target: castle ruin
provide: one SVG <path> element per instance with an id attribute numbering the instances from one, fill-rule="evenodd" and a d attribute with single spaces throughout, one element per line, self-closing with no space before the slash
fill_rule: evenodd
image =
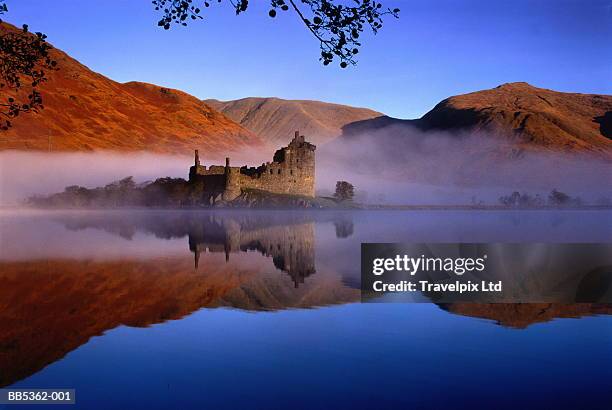
<path id="1" fill-rule="evenodd" d="M 296 131 L 295 136 L 288 145 L 276 151 L 273 157 L 273 161 L 265 163 L 258 167 L 230 167 L 230 159 L 226 158 L 226 166 L 216 165 L 206 166 L 200 164 L 198 149 L 195 153 L 195 164 L 190 168 L 189 177 L 189 183 L 201 185 L 202 192 L 213 202 L 220 200 L 230 201 L 238 197 L 244 189 L 250 189 L 271 192 L 269 193 L 298 195 L 314 197 L 315 193 L 315 154 L 316 146 L 308 142 Z"/>
<path id="2" fill-rule="evenodd" d="M 255 250 L 267 257 L 271 257 L 275 267 L 291 276 L 295 288 L 304 283 L 306 278 L 315 273 L 314 228 L 314 222 L 299 218 L 285 217 L 280 222 L 270 218 L 250 218 L 246 220 L 238 218 L 220 218 L 212 216 L 208 218 L 203 218 L 189 225 L 189 248 L 194 254 L 194 260 L 195 270 L 199 268 L 201 253 L 225 253 L 226 262 L 230 260 L 230 254 Z"/>

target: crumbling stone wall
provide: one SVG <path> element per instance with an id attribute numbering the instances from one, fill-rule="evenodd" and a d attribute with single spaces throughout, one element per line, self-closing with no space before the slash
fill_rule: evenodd
<path id="1" fill-rule="evenodd" d="M 203 187 L 203 199 L 215 201 L 221 199 L 227 201 L 234 199 L 239 196 L 243 189 L 256 189 L 273 193 L 299 195 L 314 197 L 315 193 L 315 154 L 316 146 L 308 142 L 297 131 L 295 136 L 288 146 L 280 149 L 274 154 L 273 161 L 265 163 L 258 167 L 231 167 L 227 157 L 225 166 L 210 166 L 208 169 L 200 164 L 198 152 L 196 151 L 195 165 L 190 168 L 189 182 L 199 182 Z"/>

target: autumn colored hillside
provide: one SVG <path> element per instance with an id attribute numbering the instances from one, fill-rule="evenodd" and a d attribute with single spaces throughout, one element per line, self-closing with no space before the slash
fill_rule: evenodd
<path id="1" fill-rule="evenodd" d="M 71 151 L 109 150 L 124 151 L 143 150 L 162 153 L 191 154 L 193 149 L 199 149 L 207 155 L 261 147 L 275 147 L 287 143 L 297 128 L 318 146 L 333 141 L 326 150 L 343 151 L 343 143 L 358 135 L 396 153 L 414 149 L 410 139 L 422 140 L 441 131 L 458 136 L 472 134 L 489 137 L 500 146 L 498 151 L 514 156 L 523 151 L 544 151 L 590 153 L 607 159 L 612 158 L 612 96 L 561 92 L 535 87 L 523 82 L 503 84 L 495 88 L 447 98 L 418 120 L 403 120 L 389 117 L 369 109 L 314 101 L 251 97 L 233 101 L 201 100 L 184 92 L 139 82 L 119 83 L 92 71 L 60 50 L 54 49 L 51 54 L 60 68 L 56 71 L 47 71 L 49 80 L 40 87 L 45 108 L 38 114 L 25 114 L 14 120 L 12 129 L 0 134 L 0 149 Z M 0 23 L 0 30 L 18 30 L 7 23 Z"/>
<path id="2" fill-rule="evenodd" d="M 353 123 L 344 127 L 343 136 L 339 141 L 361 137 L 374 140 L 380 145 L 382 137 L 389 145 L 418 136 L 419 140 L 442 131 L 451 136 L 479 135 L 515 152 L 524 151 L 546 151 L 576 153 L 588 153 L 607 158 L 612 158 L 612 95 L 565 93 L 536 87 L 523 82 L 503 84 L 495 88 L 447 98 L 439 103 L 421 118 L 414 120 L 402 120 L 385 116 Z"/>
<path id="3" fill-rule="evenodd" d="M 40 87 L 45 109 L 37 114 L 25 114 L 12 121 L 13 127 L 0 135 L 0 149 L 71 151 L 111 150 L 126 151 L 144 150 L 163 153 L 191 154 L 196 147 L 205 152 L 219 153 L 246 148 L 262 146 L 262 140 L 254 134 L 228 118 L 197 98 L 180 91 L 138 82 L 119 83 L 96 73 L 58 49 L 54 49 L 52 55 L 60 69 L 47 72 L 48 81 Z M 2 22 L 0 30 L 16 30 L 13 26 Z"/>
<path id="4" fill-rule="evenodd" d="M 505 136 L 514 136 L 518 145 L 524 146 L 531 145 L 547 149 L 566 151 L 588 151 L 609 154 L 612 149 L 612 116 L 612 96 L 605 95 L 566 93 L 535 87 L 523 82 L 500 85 L 496 88 L 448 98 L 440 103 L 420 120 L 420 125 L 425 129 L 449 129 L 454 130 L 465 128 L 476 130 L 493 131 Z"/>
<path id="5" fill-rule="evenodd" d="M 232 258 L 234 265 L 225 263 L 224 255 L 220 253 L 211 256 L 196 270 L 191 257 L 168 255 L 141 260 L 120 260 L 84 261 L 69 259 L 16 262 L 0 261 L 0 369 L 0 386 L 9 385 L 40 370 L 86 342 L 92 337 L 121 325 L 140 327 L 184 317 L 203 307 L 229 306 L 247 310 L 273 310 L 289 308 L 298 308 L 354 302 L 359 299 L 359 290 L 345 287 L 336 275 L 317 275 L 296 289 L 289 275 L 275 273 L 271 261 L 265 258 L 247 258 L 242 262 L 239 254 Z"/>
<path id="6" fill-rule="evenodd" d="M 559 318 L 579 318 L 584 316 L 599 315 L 607 315 L 612 314 L 612 305 L 603 303 L 599 304 L 584 303 L 568 304 L 534 303 L 497 303 L 487 304 L 465 303 L 450 303 L 452 304 L 440 305 L 441 308 L 455 314 L 466 316 L 493 320 L 498 324 L 506 327 L 519 328 L 526 328 L 535 323 L 540 323 L 549 321 Z"/>
<path id="7" fill-rule="evenodd" d="M 250 97 L 231 101 L 207 100 L 205 102 L 263 138 L 274 145 L 283 145 L 289 142 L 294 130 L 299 129 L 301 133 L 309 137 L 310 141 L 318 145 L 328 142 L 342 133 L 342 127 L 353 122 L 381 117 L 383 114 L 369 109 L 309 100 L 288 100 L 277 98 L 265 98 Z"/>

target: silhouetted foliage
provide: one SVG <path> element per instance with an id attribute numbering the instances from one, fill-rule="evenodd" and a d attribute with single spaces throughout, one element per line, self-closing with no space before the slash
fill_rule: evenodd
<path id="1" fill-rule="evenodd" d="M 28 199 L 27 204 L 36 206 L 49 207 L 98 207 L 102 208 L 113 207 L 140 207 L 144 206 L 161 207 L 171 207 L 194 206 L 200 205 L 199 198 L 197 191 L 198 187 L 190 184 L 182 178 L 160 178 L 154 181 L 137 185 L 131 176 L 108 184 L 103 187 L 87 188 L 75 185 L 67 186 L 63 192 L 44 197 L 36 196 Z"/>
<path id="2" fill-rule="evenodd" d="M 117 181 L 113 182 L 105 186 L 105 189 L 110 190 L 127 191 L 135 188 L 136 186 L 132 176 L 130 176 Z"/>
<path id="3" fill-rule="evenodd" d="M 562 205 L 566 204 L 571 200 L 570 196 L 562 192 L 558 191 L 554 188 L 549 195 L 548 202 L 552 205 Z"/>
<path id="4" fill-rule="evenodd" d="M 557 190 L 553 189 L 549 195 L 548 199 L 548 203 L 553 206 L 578 206 L 582 204 L 582 200 L 578 197 L 572 198 L 567 194 Z"/>
<path id="5" fill-rule="evenodd" d="M 217 206 L 256 208 L 317 208 L 334 206 L 334 201 L 320 201 L 310 198 L 287 194 L 277 194 L 251 189 L 243 191 L 241 196 L 236 201 L 222 202 L 222 192 L 213 192 L 210 196 L 203 193 L 204 187 L 201 181 L 189 182 L 184 179 L 167 177 L 159 178 L 152 182 L 135 183 L 132 177 L 127 177 L 100 187 L 88 188 L 75 185 L 67 186 L 63 192 L 56 193 L 45 196 L 37 195 L 30 197 L 25 201 L 25 205 L 47 208 L 111 208 L 134 207 L 187 208 L 207 208 Z M 343 231 L 348 235 L 352 231 L 352 227 L 346 226 Z"/>
<path id="6" fill-rule="evenodd" d="M 5 100 L 0 101 L 0 116 L 4 117 L 0 122 L 0 130 L 8 130 L 11 126 L 11 120 L 23 112 L 36 112 L 43 108 L 42 99 L 37 87 L 46 80 L 44 69 L 52 69 L 56 67 L 56 62 L 49 56 L 49 51 L 52 47 L 46 42 L 46 36 L 40 32 L 30 33 L 27 25 L 24 24 L 20 32 L 13 32 L 6 30 L 0 31 L 0 88 L 4 95 L 8 95 Z M 8 10 L 4 0 L 0 0 L 0 15 L 5 14 Z"/>
<path id="7" fill-rule="evenodd" d="M 338 57 L 342 68 L 356 64 L 355 56 L 358 54 L 361 43 L 359 39 L 365 28 L 369 28 L 375 35 L 383 25 L 383 17 L 388 14 L 398 19 L 400 10 L 386 8 L 379 2 L 372 0 L 354 0 L 350 2 L 343 2 L 336 0 L 269 0 L 271 7 L 268 14 L 272 18 L 276 17 L 278 11 L 294 11 L 307 28 L 320 43 L 321 55 L 320 60 L 326 66 L 333 61 L 334 57 Z M 194 0 L 152 0 L 154 7 L 163 13 L 157 24 L 167 30 L 174 24 L 186 26 L 189 20 L 202 19 L 202 8 L 208 8 L 214 1 Z M 229 0 L 237 15 L 247 11 L 249 4 L 249 0 Z M 223 0 L 216 0 L 218 4 Z"/>
<path id="8" fill-rule="evenodd" d="M 342 201 L 349 201 L 353 199 L 354 195 L 354 186 L 346 181 L 337 181 L 334 196 L 337 200 Z"/>
<path id="9" fill-rule="evenodd" d="M 545 204 L 543 199 L 537 194 L 534 196 L 525 193 L 520 194 L 517 190 L 510 195 L 500 197 L 499 201 L 502 205 L 510 207 L 540 207 Z"/>
<path id="10" fill-rule="evenodd" d="M 536 194 L 535 196 L 525 193 L 520 193 L 516 191 L 509 195 L 499 197 L 499 203 L 507 207 L 520 208 L 541 207 L 546 205 L 555 207 L 578 206 L 584 204 L 580 197 L 571 197 L 567 194 L 557 190 L 553 189 L 549 195 L 546 202 L 540 195 Z"/>

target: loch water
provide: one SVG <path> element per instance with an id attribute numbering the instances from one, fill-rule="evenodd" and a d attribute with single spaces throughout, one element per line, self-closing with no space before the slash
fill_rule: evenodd
<path id="1" fill-rule="evenodd" d="M 251 409 L 522 408 L 564 408 L 609 409 L 612 384 L 612 305 L 603 303 L 560 304 L 388 303 L 360 303 L 360 247 L 362 242 L 473 243 L 508 242 L 606 243 L 612 240 L 612 212 L 591 210 L 527 211 L 424 210 L 412 211 L 190 211 L 134 210 L 92 211 L 5 211 L 0 212 L 0 388 L 76 388 L 76 405 L 69 408 L 95 409 L 170 408 Z"/>

